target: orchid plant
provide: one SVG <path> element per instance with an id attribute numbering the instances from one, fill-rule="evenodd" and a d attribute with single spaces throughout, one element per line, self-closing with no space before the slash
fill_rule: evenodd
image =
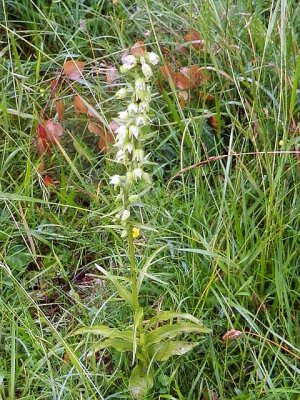
<path id="1" fill-rule="evenodd" d="M 98 270 L 114 285 L 120 297 L 131 307 L 133 315 L 133 325 L 124 331 L 103 325 L 77 329 L 76 334 L 91 333 L 102 336 L 102 340 L 94 347 L 91 353 L 108 348 L 112 348 L 120 352 L 131 352 L 133 368 L 129 380 L 129 388 L 133 397 L 137 399 L 143 398 L 152 387 L 154 382 L 153 367 L 155 361 L 164 361 L 175 355 L 183 355 L 199 343 L 185 340 L 173 340 L 178 336 L 189 333 L 204 334 L 211 332 L 198 319 L 189 314 L 170 311 L 162 311 L 145 322 L 144 317 L 145 310 L 141 306 L 141 287 L 150 262 L 138 269 L 136 262 L 135 240 L 139 235 L 139 228 L 133 224 L 134 208 L 136 203 L 144 192 L 139 193 L 137 183 L 141 180 L 147 187 L 151 187 L 151 177 L 145 169 L 149 163 L 150 154 L 145 154 L 145 143 L 149 136 L 147 132 L 152 123 L 149 116 L 151 97 L 151 80 L 153 76 L 153 69 L 159 62 L 159 56 L 153 52 L 147 52 L 145 46 L 138 42 L 132 49 L 130 54 L 123 56 L 120 72 L 126 76 L 126 87 L 122 87 L 116 94 L 116 98 L 122 100 L 128 99 L 127 108 L 119 113 L 115 121 L 118 125 L 115 144 L 116 150 L 115 162 L 122 165 L 121 169 L 124 173 L 111 176 L 110 183 L 117 192 L 116 198 L 120 205 L 115 217 L 121 228 L 121 234 L 127 244 L 130 267 L 130 288 L 120 282 L 119 277 L 111 274 L 101 266 L 97 265 Z"/>

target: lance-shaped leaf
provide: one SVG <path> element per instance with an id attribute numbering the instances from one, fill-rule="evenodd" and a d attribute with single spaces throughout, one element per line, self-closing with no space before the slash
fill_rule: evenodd
<path id="1" fill-rule="evenodd" d="M 163 311 L 158 314 L 152 318 L 150 320 L 147 325 L 151 326 L 159 322 L 164 321 L 170 320 L 175 318 L 179 318 L 183 319 L 188 320 L 202 326 L 202 325 L 198 319 L 190 314 L 177 312 L 169 311 Z"/>
<path id="2" fill-rule="evenodd" d="M 129 388 L 132 394 L 133 398 L 138 399 L 142 399 L 152 387 L 153 385 L 153 376 L 150 370 L 147 369 L 138 364 L 135 367 L 132 371 L 131 375 L 129 379 Z"/>
<path id="3" fill-rule="evenodd" d="M 119 282 L 117 277 L 114 276 L 100 266 L 96 264 L 96 268 L 101 272 L 102 272 L 105 277 L 111 281 L 116 288 L 120 297 L 122 297 L 130 306 L 134 308 L 134 305 L 132 293 L 128 290 Z"/>
<path id="4" fill-rule="evenodd" d="M 191 343 L 186 341 L 167 341 L 154 344 L 149 347 L 149 353 L 150 357 L 157 361 L 164 361 L 168 360 L 172 356 L 176 355 L 180 356 L 188 352 L 200 343 L 198 342 Z"/>
<path id="5" fill-rule="evenodd" d="M 165 339 L 169 338 L 173 338 L 183 333 L 193 333 L 204 334 L 209 333 L 212 331 L 205 327 L 198 324 L 193 323 L 189 322 L 180 322 L 170 325 L 165 325 L 157 328 L 150 332 L 145 335 L 146 344 L 150 345 L 154 343 L 157 343 Z"/>
<path id="6" fill-rule="evenodd" d="M 151 254 L 151 255 L 145 262 L 141 270 L 140 271 L 138 279 L 138 289 L 140 290 L 143 280 L 146 275 L 148 270 L 155 262 L 154 260 L 159 253 L 167 247 L 167 245 L 165 245 L 159 248 Z"/>
<path id="7" fill-rule="evenodd" d="M 90 355 L 107 348 L 112 348 L 120 352 L 123 352 L 128 351 L 132 352 L 133 348 L 132 337 L 130 341 L 126 339 L 118 337 L 114 337 L 116 338 L 110 338 L 100 342 L 95 345 L 88 355 L 90 356 Z"/>
<path id="8" fill-rule="evenodd" d="M 83 327 L 76 330 L 73 334 L 73 335 L 84 334 L 89 334 L 87 333 L 99 335 L 109 338 L 113 339 L 114 338 L 118 338 L 123 339 L 132 343 L 133 339 L 133 333 L 131 330 L 127 330 L 122 332 L 115 328 L 111 328 L 105 325 L 94 325 L 96 326 L 88 327 Z"/>

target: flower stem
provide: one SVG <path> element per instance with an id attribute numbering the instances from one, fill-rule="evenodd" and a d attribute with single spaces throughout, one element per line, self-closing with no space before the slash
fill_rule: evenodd
<path id="1" fill-rule="evenodd" d="M 132 292 L 134 308 L 135 311 L 138 312 L 140 308 L 138 293 L 137 275 L 135 255 L 134 242 L 132 230 L 132 224 L 129 222 L 127 225 L 127 230 L 128 246 L 129 252 L 130 266 L 131 278 L 132 288 Z"/>

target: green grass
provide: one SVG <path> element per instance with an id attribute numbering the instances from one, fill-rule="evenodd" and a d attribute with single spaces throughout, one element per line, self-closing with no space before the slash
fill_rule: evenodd
<path id="1" fill-rule="evenodd" d="M 0 138 L 0 217 L 1 221 L 0 238 L 0 399 L 97 399 L 130 398 L 127 387 L 132 363 L 126 356 L 107 351 L 90 358 L 85 357 L 95 339 L 72 337 L 71 333 L 79 326 L 103 323 L 123 329 L 132 323 L 130 314 L 110 285 L 100 278 L 87 280 L 86 274 L 97 274 L 95 263 L 125 275 L 129 267 L 122 240 L 115 232 L 110 214 L 114 211 L 114 196 L 106 181 L 117 167 L 97 151 L 97 139 L 87 131 L 87 117 L 74 115 L 71 105 L 71 84 L 62 91 L 66 106 L 62 151 L 57 148 L 45 160 L 45 172 L 59 182 L 53 189 L 44 185 L 35 145 L 35 131 L 40 113 L 50 94 L 50 82 L 59 72 L 66 58 L 86 60 L 85 81 L 74 85 L 77 91 L 109 122 L 121 106 L 110 100 L 111 94 L 101 74 L 94 72 L 101 62 L 119 65 L 121 51 L 141 38 L 165 58 L 167 48 L 182 66 L 197 64 L 209 68 L 210 78 L 201 90 L 215 96 L 210 102 L 195 98 L 182 109 L 176 91 L 158 74 L 153 103 L 153 140 L 149 146 L 155 165 L 154 186 L 136 217 L 141 223 L 142 237 L 137 241 L 138 261 L 141 266 L 158 248 L 166 247 L 155 258 L 142 292 L 150 317 L 162 308 L 192 313 L 213 330 L 195 350 L 183 357 L 158 365 L 154 387 L 148 399 L 300 399 L 299 228 L 299 161 L 293 153 L 299 142 L 300 103 L 299 98 L 299 47 L 300 5 L 294 0 L 255 1 L 150 1 L 145 2 L 117 1 L 19 1 L 3 0 L 0 6 Z M 198 29 L 206 43 L 206 52 L 190 50 L 188 56 L 178 53 L 176 45 L 190 28 Z M 182 169 L 213 156 L 228 154 L 226 158 L 215 159 L 172 178 Z M 245 332 L 238 340 L 224 342 L 221 337 L 232 328 Z M 215 132 L 207 120 L 212 114 L 220 124 Z M 88 34 L 79 29 L 80 20 L 85 20 Z M 52 99 L 47 109 L 48 114 L 55 115 Z"/>

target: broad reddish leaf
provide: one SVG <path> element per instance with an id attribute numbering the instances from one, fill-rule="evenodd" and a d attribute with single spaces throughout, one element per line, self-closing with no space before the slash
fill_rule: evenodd
<path id="1" fill-rule="evenodd" d="M 106 83 L 112 83 L 119 79 L 120 75 L 118 69 L 114 66 L 107 66 L 106 71 L 105 79 Z"/>
<path id="2" fill-rule="evenodd" d="M 39 137 L 38 136 L 37 143 L 37 147 L 38 155 L 40 156 L 46 152 L 46 153 L 50 154 L 50 144 L 46 139 Z"/>
<path id="3" fill-rule="evenodd" d="M 105 152 L 110 148 L 111 148 L 115 140 L 115 136 L 112 133 L 108 132 L 107 132 L 101 135 L 98 142 L 98 148 L 100 152 Z"/>
<path id="4" fill-rule="evenodd" d="M 76 81 L 80 79 L 82 77 L 82 73 L 84 69 L 86 63 L 85 61 L 81 61 L 69 60 L 65 62 L 63 66 L 63 70 L 65 75 L 72 80 Z"/>
<path id="5" fill-rule="evenodd" d="M 39 138 L 41 138 L 46 139 L 47 138 L 47 134 L 45 129 L 43 125 L 40 122 L 37 127 L 37 131 L 36 129 L 38 137 Z"/>
<path id="6" fill-rule="evenodd" d="M 64 117 L 64 101 L 62 100 L 56 100 L 55 105 L 58 116 L 58 120 L 61 121 L 63 121 Z"/>
<path id="7" fill-rule="evenodd" d="M 50 119 L 45 122 L 44 127 L 46 131 L 46 136 L 47 140 L 51 143 L 55 143 L 60 142 L 60 140 L 63 134 L 63 128 L 61 124 L 60 123 Z"/>
<path id="8" fill-rule="evenodd" d="M 176 72 L 174 70 L 172 66 L 168 63 L 165 64 L 165 65 L 161 67 L 161 72 L 162 74 L 165 79 L 169 79 L 170 76 L 172 80 L 175 81 Z"/>
<path id="9" fill-rule="evenodd" d="M 185 41 L 188 42 L 193 46 L 195 50 L 200 50 L 205 48 L 205 41 L 203 40 L 200 32 L 193 29 L 187 33 L 184 37 Z"/>
<path id="10" fill-rule="evenodd" d="M 74 111 L 77 113 L 87 113 L 88 109 L 86 105 L 84 103 L 80 96 L 76 95 L 75 97 L 74 95 L 74 100 L 73 104 L 74 106 Z"/>
<path id="11" fill-rule="evenodd" d="M 213 129 L 217 130 L 218 128 L 218 122 L 215 116 L 211 116 L 209 119 L 209 123 L 212 127 Z"/>
<path id="12" fill-rule="evenodd" d="M 183 90 L 190 89 L 194 86 L 193 85 L 190 79 L 180 72 L 177 72 L 175 76 L 175 86 L 179 89 Z"/>
<path id="13" fill-rule="evenodd" d="M 203 73 L 202 68 L 196 65 L 192 65 L 189 67 L 184 67 L 180 69 L 180 71 L 183 75 L 189 79 L 191 88 L 198 86 L 198 85 L 203 83 Z"/>
<path id="14" fill-rule="evenodd" d="M 89 122 L 88 126 L 88 130 L 92 133 L 99 135 L 101 135 L 105 133 L 103 127 L 102 127 L 98 124 L 94 122 Z"/>
<path id="15" fill-rule="evenodd" d="M 232 329 L 228 331 L 223 335 L 222 340 L 225 341 L 234 340 L 240 337 L 243 333 L 243 332 L 239 330 Z"/>
<path id="16" fill-rule="evenodd" d="M 43 181 L 46 187 L 47 185 L 47 187 L 50 186 L 54 185 L 54 181 L 52 177 L 49 175 L 45 175 L 43 179 Z"/>
<path id="17" fill-rule="evenodd" d="M 90 132 L 95 134 L 99 136 L 98 147 L 99 151 L 101 152 L 105 152 L 111 147 L 114 142 L 115 138 L 114 134 L 111 132 L 106 132 L 104 128 L 100 125 L 94 122 L 90 122 L 88 125 L 88 128 Z"/>
<path id="18" fill-rule="evenodd" d="M 146 48 L 146 47 L 143 41 L 139 39 L 131 48 L 131 54 L 137 56 L 143 56 L 145 54 Z"/>
<path id="19" fill-rule="evenodd" d="M 177 42 L 175 44 L 175 49 L 178 53 L 188 56 L 190 51 L 189 52 L 189 48 L 185 46 L 184 45 Z"/>
<path id="20" fill-rule="evenodd" d="M 54 78 L 56 79 L 51 80 L 50 84 L 51 88 L 51 94 L 55 93 L 59 83 L 59 79 L 58 78 Z"/>

